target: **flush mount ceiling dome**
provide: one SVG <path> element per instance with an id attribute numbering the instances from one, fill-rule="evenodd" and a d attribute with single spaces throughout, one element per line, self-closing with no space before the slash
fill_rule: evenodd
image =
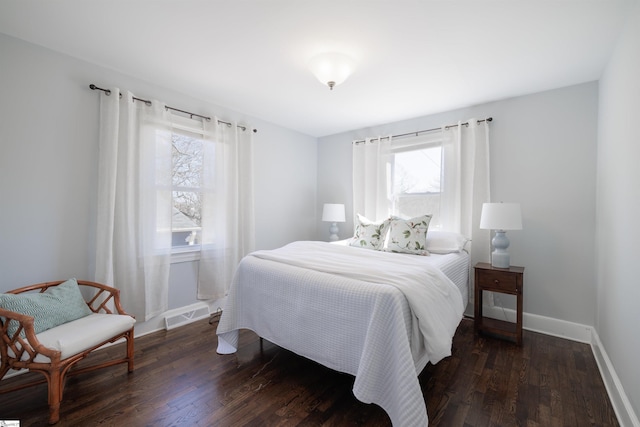
<path id="1" fill-rule="evenodd" d="M 344 54 L 336 52 L 327 52 L 318 55 L 312 58 L 309 63 L 309 67 L 312 72 L 321 83 L 328 85 L 332 91 L 333 87 L 342 83 L 351 75 L 355 67 L 353 59 Z"/>

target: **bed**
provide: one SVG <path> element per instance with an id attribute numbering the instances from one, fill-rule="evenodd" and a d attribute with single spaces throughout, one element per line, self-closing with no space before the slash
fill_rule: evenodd
<path id="1" fill-rule="evenodd" d="M 468 301 L 469 254 L 464 251 L 423 256 L 393 253 L 324 242 L 301 241 L 273 250 L 256 251 L 244 258 L 238 266 L 218 328 L 218 353 L 229 354 L 237 350 L 239 329 L 250 329 L 262 338 L 332 369 L 354 375 L 353 393 L 361 402 L 377 404 L 387 412 L 394 426 L 426 426 L 428 422 L 426 406 L 417 376 L 429 362 L 434 364 L 451 354 L 451 342 Z"/>

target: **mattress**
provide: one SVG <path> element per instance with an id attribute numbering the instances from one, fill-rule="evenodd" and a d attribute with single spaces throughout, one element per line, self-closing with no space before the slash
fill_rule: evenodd
<path id="1" fill-rule="evenodd" d="M 437 267 L 455 284 L 462 294 L 463 300 L 465 307 L 468 303 L 469 289 L 469 277 L 470 255 L 465 251 L 446 254 L 432 254 L 426 257 L 424 257 L 426 262 L 430 263 Z"/>

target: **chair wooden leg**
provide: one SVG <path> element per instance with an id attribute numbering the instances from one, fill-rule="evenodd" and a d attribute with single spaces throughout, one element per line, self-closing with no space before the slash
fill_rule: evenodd
<path id="1" fill-rule="evenodd" d="M 48 382 L 48 392 L 49 414 L 49 424 L 54 424 L 59 421 L 60 411 L 60 406 L 62 398 L 62 389 L 63 385 L 62 383 L 63 379 L 60 370 L 55 370 L 50 372 L 46 375 Z"/>
<path id="2" fill-rule="evenodd" d="M 133 372 L 134 368 L 134 338 L 133 329 L 126 334 L 127 347 L 126 352 L 127 350 L 128 368 L 128 372 Z"/>

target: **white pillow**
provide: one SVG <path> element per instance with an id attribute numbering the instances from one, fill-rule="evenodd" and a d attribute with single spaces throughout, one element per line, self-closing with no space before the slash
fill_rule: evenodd
<path id="1" fill-rule="evenodd" d="M 426 245 L 426 237 L 429 225 L 432 215 L 429 214 L 405 220 L 396 217 L 392 217 L 390 222 L 388 235 L 384 250 L 390 252 L 405 253 L 421 255 L 429 255 Z"/>
<path id="2" fill-rule="evenodd" d="M 471 240 L 458 233 L 445 231 L 433 230 L 429 230 L 426 237 L 426 250 L 431 253 L 438 254 L 458 253 L 465 249 L 465 245 Z"/>
<path id="3" fill-rule="evenodd" d="M 357 214 L 355 233 L 354 237 L 350 240 L 349 245 L 352 246 L 376 250 L 382 249 L 385 239 L 389 224 L 389 219 L 385 219 L 384 221 L 374 222 L 359 214 Z"/>

